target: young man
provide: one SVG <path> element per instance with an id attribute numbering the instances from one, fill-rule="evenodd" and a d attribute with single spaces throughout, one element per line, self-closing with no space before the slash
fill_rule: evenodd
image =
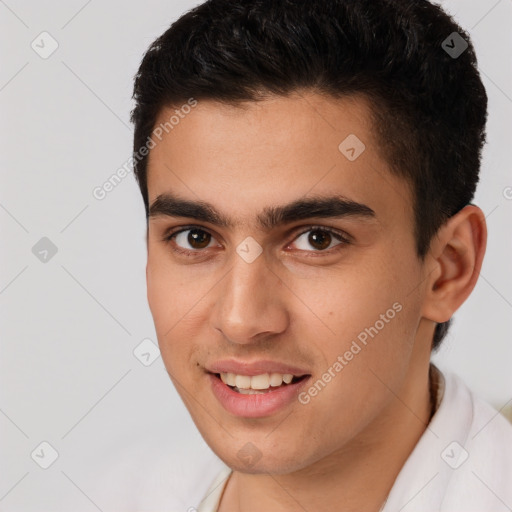
<path id="1" fill-rule="evenodd" d="M 135 169 L 148 215 L 148 297 L 165 366 L 201 434 L 227 467 L 195 505 L 201 511 L 368 511 L 512 511 L 512 427 L 453 375 L 444 375 L 430 363 L 431 351 L 440 345 L 452 316 L 475 287 L 485 250 L 486 228 L 483 212 L 471 203 L 477 185 L 488 103 L 468 36 L 438 7 L 426 1 L 390 0 L 210 0 L 183 16 L 148 49 L 135 80 Z"/>

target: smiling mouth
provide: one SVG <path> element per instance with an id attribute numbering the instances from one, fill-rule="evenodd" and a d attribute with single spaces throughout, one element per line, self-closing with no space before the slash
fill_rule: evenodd
<path id="1" fill-rule="evenodd" d="M 294 384 L 306 379 L 310 375 L 295 376 L 290 374 L 268 373 L 253 376 L 241 375 L 230 373 L 217 373 L 213 374 L 228 387 L 237 393 L 249 395 L 256 394 L 266 394 Z"/>

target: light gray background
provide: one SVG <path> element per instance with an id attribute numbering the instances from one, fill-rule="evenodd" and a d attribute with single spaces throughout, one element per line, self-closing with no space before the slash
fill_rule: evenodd
<path id="1" fill-rule="evenodd" d="M 145 293 L 145 224 L 143 204 L 132 174 L 101 201 L 94 198 L 93 189 L 106 181 L 131 155 L 132 129 L 129 120 L 133 76 L 148 45 L 178 16 L 199 2 L 154 0 L 128 3 L 120 0 L 49 2 L 0 1 L 1 66 L 0 71 L 0 167 L 1 171 L 0 210 L 2 257 L 0 268 L 0 304 L 2 315 L 0 374 L 0 511 L 186 510 L 197 503 L 203 485 L 191 489 L 192 478 L 209 477 L 216 471 L 216 462 L 194 427 L 169 380 L 159 357 L 147 367 L 132 352 L 145 338 L 157 343 Z M 449 0 L 443 4 L 472 35 L 490 102 L 488 138 L 476 202 L 487 215 L 489 239 L 487 256 L 475 292 L 457 314 L 454 327 L 435 361 L 443 368 L 454 371 L 498 409 L 512 400 L 512 274 L 509 269 L 512 258 L 512 176 L 510 171 L 512 120 L 512 46 L 511 42 L 512 0 L 463 1 Z M 47 237 L 57 246 L 58 253 L 44 264 L 31 251 L 40 238 Z M 58 49 L 45 60 L 30 47 L 33 40 L 48 51 L 51 41 L 40 32 L 47 31 L 58 43 Z M 46 440 L 60 455 L 47 470 L 38 466 L 51 458 L 50 449 L 38 446 Z"/>

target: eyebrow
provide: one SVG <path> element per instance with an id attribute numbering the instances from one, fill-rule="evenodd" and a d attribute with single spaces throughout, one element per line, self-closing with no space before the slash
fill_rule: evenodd
<path id="1" fill-rule="evenodd" d="M 321 218 L 329 218 L 358 217 L 371 219 L 376 217 L 375 211 L 365 204 L 359 203 L 342 196 L 331 196 L 327 197 L 315 197 L 299 199 L 284 205 L 265 207 L 257 217 L 257 222 L 262 229 L 268 230 L 284 224 L 316 217 Z M 166 193 L 158 196 L 149 208 L 148 219 L 163 216 L 191 218 L 225 228 L 231 228 L 240 222 L 231 220 L 215 209 L 213 205 L 203 201 L 193 201 L 181 198 L 171 194 Z"/>

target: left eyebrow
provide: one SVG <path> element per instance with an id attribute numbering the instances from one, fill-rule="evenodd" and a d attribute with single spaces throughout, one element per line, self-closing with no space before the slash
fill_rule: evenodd
<path id="1" fill-rule="evenodd" d="M 372 218 L 376 217 L 374 210 L 364 204 L 356 202 L 342 196 L 333 196 L 329 197 L 324 197 L 300 199 L 283 206 L 271 206 L 264 209 L 263 213 L 258 216 L 258 221 L 261 227 L 265 229 L 271 229 L 280 225 L 316 217 L 321 218 L 341 218 L 349 216 L 353 217 Z"/>
<path id="2" fill-rule="evenodd" d="M 315 197 L 299 199 L 284 205 L 265 207 L 257 217 L 257 222 L 262 229 L 269 230 L 281 225 L 311 218 L 330 218 L 357 217 L 372 219 L 376 217 L 375 211 L 365 204 L 359 203 L 342 196 L 330 196 L 328 197 Z M 213 205 L 202 201 L 192 201 L 180 198 L 172 194 L 167 193 L 159 195 L 151 205 L 149 211 L 149 219 L 159 216 L 182 217 L 190 218 L 222 227 L 229 228 L 239 223 L 230 219 L 217 210 Z"/>

